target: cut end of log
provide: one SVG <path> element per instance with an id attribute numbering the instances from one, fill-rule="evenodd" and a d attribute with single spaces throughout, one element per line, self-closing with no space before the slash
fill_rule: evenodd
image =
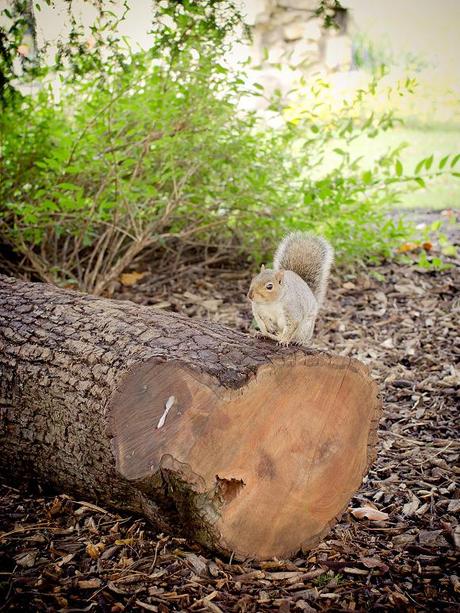
<path id="1" fill-rule="evenodd" d="M 299 354 L 275 358 L 271 364 L 260 367 L 256 375 L 238 389 L 225 388 L 207 374 L 193 370 L 179 362 L 150 361 L 130 372 L 112 399 L 110 411 L 114 453 L 118 472 L 131 482 L 162 484 L 165 500 L 174 505 L 185 529 L 204 544 L 225 553 L 233 552 L 239 557 L 271 558 L 288 556 L 301 549 L 310 549 L 325 535 L 346 507 L 374 458 L 375 430 L 380 411 L 376 385 L 369 379 L 366 369 L 356 360 L 322 354 L 309 355 Z"/>

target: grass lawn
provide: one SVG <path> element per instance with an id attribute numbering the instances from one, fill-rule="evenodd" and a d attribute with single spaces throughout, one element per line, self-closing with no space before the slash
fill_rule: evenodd
<path id="1" fill-rule="evenodd" d="M 363 155 L 370 160 L 377 158 L 389 147 L 395 147 L 403 142 L 409 145 L 401 154 L 401 159 L 405 170 L 411 171 L 422 158 L 434 154 L 437 164 L 444 155 L 460 153 L 460 126 L 456 125 L 449 126 L 432 126 L 400 127 L 382 134 L 373 139 L 365 138 L 359 138 L 352 145 L 352 156 Z M 460 178 L 450 177 L 452 178 L 439 178 L 423 189 L 419 188 L 403 197 L 401 203 L 395 205 L 399 208 L 424 208 L 431 209 L 460 208 Z M 460 172 L 460 163 L 457 167 L 457 171 Z"/>

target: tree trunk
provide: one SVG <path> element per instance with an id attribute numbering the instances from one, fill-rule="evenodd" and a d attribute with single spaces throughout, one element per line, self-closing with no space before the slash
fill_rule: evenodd
<path id="1" fill-rule="evenodd" d="M 369 379 L 366 368 L 357 360 L 292 347 L 281 348 L 269 340 L 256 340 L 222 325 L 196 320 L 131 303 L 101 299 L 43 284 L 26 283 L 6 277 L 0 278 L 0 468 L 3 473 L 23 479 L 36 478 L 61 490 L 145 515 L 162 530 L 181 532 L 218 551 L 259 558 L 285 557 L 302 548 L 312 547 L 323 537 L 343 511 L 373 459 L 380 404 L 375 383 Z"/>

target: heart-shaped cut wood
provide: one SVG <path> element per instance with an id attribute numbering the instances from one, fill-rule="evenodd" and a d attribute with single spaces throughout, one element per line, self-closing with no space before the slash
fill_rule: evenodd
<path id="1" fill-rule="evenodd" d="M 359 486 L 369 464 L 373 440 L 377 405 L 375 385 L 368 379 L 361 364 L 355 360 L 320 355 L 310 356 L 298 355 L 261 368 L 245 386 L 237 390 L 225 390 L 213 378 L 173 363 L 147 364 L 130 377 L 120 394 L 114 399 L 112 429 L 117 468 L 124 477 L 140 483 L 159 480 L 168 482 L 183 525 L 194 530 L 199 524 L 203 542 L 224 551 L 257 558 L 284 557 L 315 544 L 335 521 Z"/>

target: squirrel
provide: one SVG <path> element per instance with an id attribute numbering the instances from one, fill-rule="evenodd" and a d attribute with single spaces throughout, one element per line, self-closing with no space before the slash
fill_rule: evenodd
<path id="1" fill-rule="evenodd" d="M 252 312 L 262 335 L 275 340 L 286 347 L 291 342 L 307 346 L 313 334 L 316 317 L 325 297 L 330 270 L 333 260 L 333 248 L 325 238 L 304 232 L 294 232 L 286 236 L 279 245 L 274 256 L 273 269 L 266 269 L 263 264 L 260 271 L 251 281 L 248 297 L 252 304 Z"/>

